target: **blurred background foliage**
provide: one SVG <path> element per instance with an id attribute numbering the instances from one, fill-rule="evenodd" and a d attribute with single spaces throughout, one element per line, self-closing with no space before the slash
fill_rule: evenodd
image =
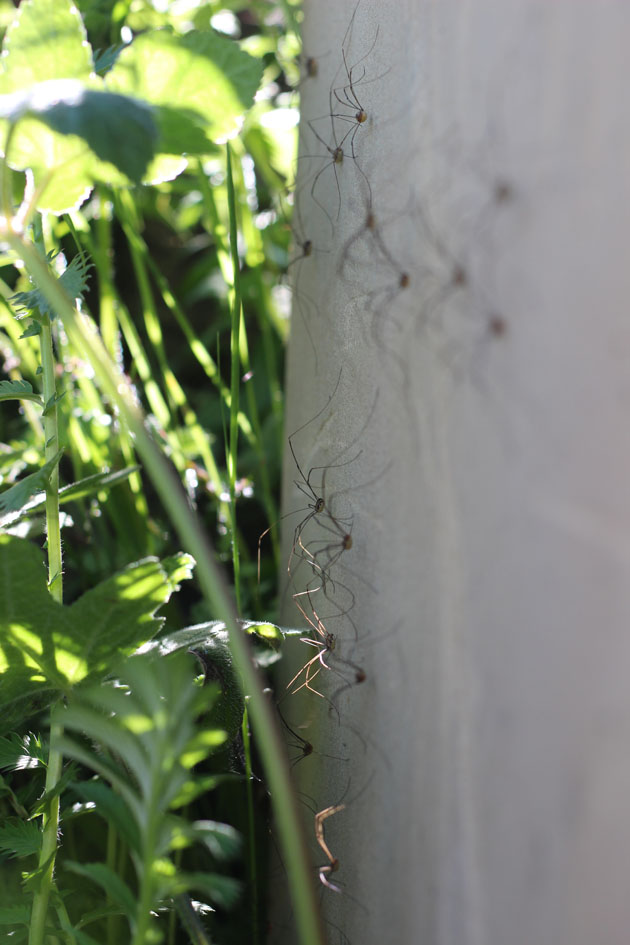
<path id="1" fill-rule="evenodd" d="M 217 148 L 216 153 L 190 160 L 181 175 L 156 185 L 114 189 L 100 183 L 85 202 L 58 218 L 48 214 L 40 223 L 47 247 L 58 246 L 68 262 L 83 250 L 93 263 L 83 307 L 98 327 L 109 351 L 131 381 L 156 436 L 179 475 L 192 505 L 229 573 L 232 561 L 226 443 L 230 412 L 230 274 L 225 149 Z M 226 0 L 76 0 L 100 69 L 104 72 L 118 48 L 148 29 L 165 28 L 179 32 L 213 29 L 228 35 L 264 64 L 263 79 L 253 108 L 244 116 L 241 134 L 233 140 L 243 311 L 240 339 L 241 378 L 236 522 L 241 564 L 239 594 L 243 618 L 275 620 L 278 542 L 275 528 L 264 542 L 260 584 L 257 579 L 258 536 L 277 519 L 283 439 L 284 350 L 289 328 L 290 296 L 287 271 L 291 248 L 291 190 L 296 161 L 299 84 L 304 73 L 300 60 L 298 3 Z M 162 558 L 180 550 L 148 480 L 139 468 L 111 489 L 62 503 L 65 602 L 70 604 L 95 584 L 132 562 L 153 554 Z M 136 466 L 133 444 L 115 411 L 97 389 L 89 364 L 72 347 L 56 319 L 55 340 L 59 370 L 62 487 L 93 474 Z M 249 863 L 235 866 L 237 876 L 261 884 L 249 907 L 209 921 L 223 943 L 263 940 L 268 826 L 265 785 L 254 786 L 257 816 L 253 825 L 244 777 L 243 746 L 236 740 L 207 762 L 218 789 L 194 803 L 188 816 L 226 822 L 248 837 Z M 16 293 L 31 288 L 22 271 L 0 256 L 0 379 L 27 380 L 38 391 L 39 339 L 22 337 L 25 326 L 8 300 Z M 0 411 L 0 494 L 43 463 L 41 413 L 29 404 L 6 403 Z M 163 611 L 168 631 L 213 619 L 192 582 L 185 582 Z M 106 844 L 105 824 L 92 817 L 89 836 L 79 818 L 76 830 L 68 820 L 64 840 L 76 860 L 93 858 L 93 850 Z M 44 543 L 44 518 L 41 510 L 13 522 L 0 516 L 0 529 Z M 11 788 L 27 807 L 42 789 L 41 778 L 17 770 Z M 0 30 L 3 34 L 20 3 L 0 2 Z M 14 873 L 3 873 L 8 901 L 19 894 Z M 179 931 L 168 941 L 189 941 Z"/>
<path id="2" fill-rule="evenodd" d="M 128 376 L 221 559 L 230 567 L 225 432 L 229 419 L 230 319 L 228 299 L 227 212 L 224 148 L 214 155 L 189 160 L 186 171 L 170 182 L 115 191 L 99 184 L 85 203 L 59 218 L 44 219 L 46 242 L 60 246 L 69 261 L 82 248 L 93 263 L 84 306 L 98 325 L 107 346 Z M 233 140 L 244 318 L 241 345 L 242 375 L 236 516 L 242 568 L 240 594 L 244 617 L 273 619 L 278 545 L 274 529 L 265 543 L 260 588 L 256 578 L 257 537 L 276 518 L 282 448 L 283 362 L 291 295 L 286 276 L 290 247 L 290 187 L 294 176 L 300 72 L 297 4 L 261 2 L 204 2 L 200 0 L 78 0 L 90 42 L 104 58 L 145 30 L 167 28 L 180 32 L 211 28 L 234 37 L 248 53 L 263 60 L 265 73 L 253 108 L 245 115 L 241 135 Z M 109 492 L 64 505 L 65 596 L 69 603 L 104 575 L 148 554 L 166 555 L 174 551 L 168 529 L 146 480 L 138 473 Z M 62 379 L 61 430 L 66 451 L 60 467 L 62 484 L 134 464 L 133 448 L 112 411 L 105 410 L 86 363 L 71 350 L 60 327 L 57 336 L 59 362 L 67 366 Z M 40 463 L 41 431 L 36 411 L 8 404 L 0 413 L 0 490 Z M 25 378 L 37 389 L 37 338 L 19 340 L 24 328 L 6 303 L 0 319 L 0 378 Z M 186 610 L 177 624 L 212 618 L 187 587 L 172 605 Z M 29 288 L 12 265 L 0 265 L 0 293 L 5 303 L 17 291 Z M 43 519 L 34 515 L 14 528 L 18 535 L 42 533 Z M 16 10 L 10 2 L 2 10 L 3 29 Z"/>

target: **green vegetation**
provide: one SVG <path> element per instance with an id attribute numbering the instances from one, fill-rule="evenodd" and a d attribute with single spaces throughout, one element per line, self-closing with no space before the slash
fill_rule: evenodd
<path id="1" fill-rule="evenodd" d="M 163 3 L 135 0 L 25 0 L 0 8 L 4 38 L 0 77 L 0 334 L 0 879 L 0 937 L 30 945 L 92 945 L 263 942 L 268 825 L 272 808 L 302 943 L 321 942 L 311 867 L 305 855 L 286 759 L 258 669 L 280 658 L 284 633 L 272 624 L 279 548 L 274 530 L 257 582 L 257 537 L 276 517 L 282 449 L 282 359 L 288 324 L 277 293 L 287 264 L 290 234 L 284 194 L 292 176 L 295 146 L 296 9 L 287 1 L 273 12 L 268 3 Z M 244 39 L 217 32 L 228 25 Z"/>

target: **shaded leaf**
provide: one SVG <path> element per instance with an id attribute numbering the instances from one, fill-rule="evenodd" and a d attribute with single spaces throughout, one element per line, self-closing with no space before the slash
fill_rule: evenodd
<path id="1" fill-rule="evenodd" d="M 73 861 L 68 861 L 63 865 L 70 871 L 87 878 L 101 886 L 111 900 L 122 908 L 126 915 L 133 917 L 136 913 L 136 901 L 130 889 L 116 873 L 104 864 L 97 863 L 83 864 Z"/>
<path id="2" fill-rule="evenodd" d="M 156 106 L 156 118 L 160 131 L 158 151 L 166 154 L 203 153 L 213 150 L 213 143 L 237 130 L 240 117 L 251 105 L 262 75 L 262 63 L 241 50 L 237 43 L 212 31 L 204 32 L 191 31 L 181 37 L 164 29 L 140 35 L 121 52 L 115 64 L 105 78 L 106 86 L 110 89 L 138 97 Z"/>
<path id="3" fill-rule="evenodd" d="M 31 915 L 31 909 L 27 904 L 23 905 L 11 907 L 5 906 L 0 908 L 0 926 L 8 925 L 21 924 L 30 925 Z"/>
<path id="4" fill-rule="evenodd" d="M 79 12 L 70 0 L 23 0 L 4 38 L 0 77 L 0 95 L 23 91 L 43 81 L 72 79 L 90 82 L 92 67 L 91 51 Z M 9 162 L 13 167 L 33 169 L 35 187 L 48 185 L 38 204 L 39 208 L 59 212 L 76 207 L 90 192 L 92 181 L 91 156 L 82 141 L 62 136 L 43 126 L 41 122 L 24 118 L 12 138 Z M 2 140 L 6 138 L 6 122 L 0 121 Z M 58 168 L 53 181 L 49 182 L 49 172 L 52 167 Z"/>
<path id="5" fill-rule="evenodd" d="M 232 907 L 239 897 L 242 890 L 242 884 L 231 877 L 209 872 L 180 872 L 164 883 L 170 896 L 175 896 L 193 890 L 204 895 L 212 902 L 226 909 Z"/>
<path id="6" fill-rule="evenodd" d="M 139 850 L 138 828 L 123 799 L 112 791 L 110 787 L 98 779 L 85 782 L 75 783 L 71 785 L 74 792 L 85 802 L 94 802 L 97 813 L 116 828 L 131 850 Z"/>
<path id="7" fill-rule="evenodd" d="M 75 136 L 83 140 L 99 159 L 112 164 L 134 182 L 140 182 L 153 155 L 158 132 L 151 109 L 147 104 L 125 95 L 85 87 L 80 81 L 72 79 L 57 79 L 44 82 L 23 91 L 0 96 L 0 117 L 15 123 L 21 118 L 30 117 L 44 124 L 53 131 L 65 136 Z M 20 169 L 30 165 L 21 163 L 11 149 L 8 154 L 11 165 Z M 55 170 L 55 164 L 47 161 L 47 170 Z"/>
<path id="8" fill-rule="evenodd" d="M 9 855 L 21 857 L 31 855 L 39 851 L 41 844 L 41 834 L 37 824 L 32 821 L 23 821 L 16 818 L 8 818 L 0 826 L 0 850 Z"/>

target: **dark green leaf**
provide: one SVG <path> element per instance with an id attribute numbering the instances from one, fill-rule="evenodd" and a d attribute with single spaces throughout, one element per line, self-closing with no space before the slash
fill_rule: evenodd
<path id="1" fill-rule="evenodd" d="M 36 823 L 32 821 L 25 822 L 14 818 L 4 820 L 0 827 L 0 850 L 9 855 L 21 857 L 31 855 L 39 851 L 41 844 L 41 833 Z"/>
<path id="2" fill-rule="evenodd" d="M 204 895 L 211 901 L 223 908 L 229 909 L 238 899 L 242 889 L 241 884 L 233 878 L 210 872 L 193 872 L 189 873 L 179 872 L 169 881 L 165 883 L 171 896 L 194 890 Z"/>
<path id="3" fill-rule="evenodd" d="M 136 901 L 130 889 L 116 873 L 104 864 L 97 863 L 83 864 L 68 860 L 65 864 L 66 869 L 91 880 L 101 886 L 114 903 L 118 904 L 130 918 L 136 915 Z"/>

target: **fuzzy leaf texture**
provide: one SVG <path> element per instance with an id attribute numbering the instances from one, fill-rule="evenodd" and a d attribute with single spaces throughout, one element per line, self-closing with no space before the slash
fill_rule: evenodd
<path id="1" fill-rule="evenodd" d="M 16 818 L 8 818 L 0 826 L 0 851 L 9 856 L 25 857 L 38 852 L 41 845 L 41 835 L 38 825 L 33 821 L 23 821 Z"/>
<path id="2" fill-rule="evenodd" d="M 161 561 L 149 558 L 131 565 L 87 592 L 70 606 L 57 604 L 48 593 L 42 554 L 35 546 L 23 539 L 0 534 L 0 733 L 5 733 L 79 684 L 102 679 L 121 657 L 134 651 L 137 646 L 151 639 L 163 624 L 163 619 L 155 616 L 157 609 L 168 601 L 180 581 L 190 577 L 193 559 L 184 553 Z"/>

